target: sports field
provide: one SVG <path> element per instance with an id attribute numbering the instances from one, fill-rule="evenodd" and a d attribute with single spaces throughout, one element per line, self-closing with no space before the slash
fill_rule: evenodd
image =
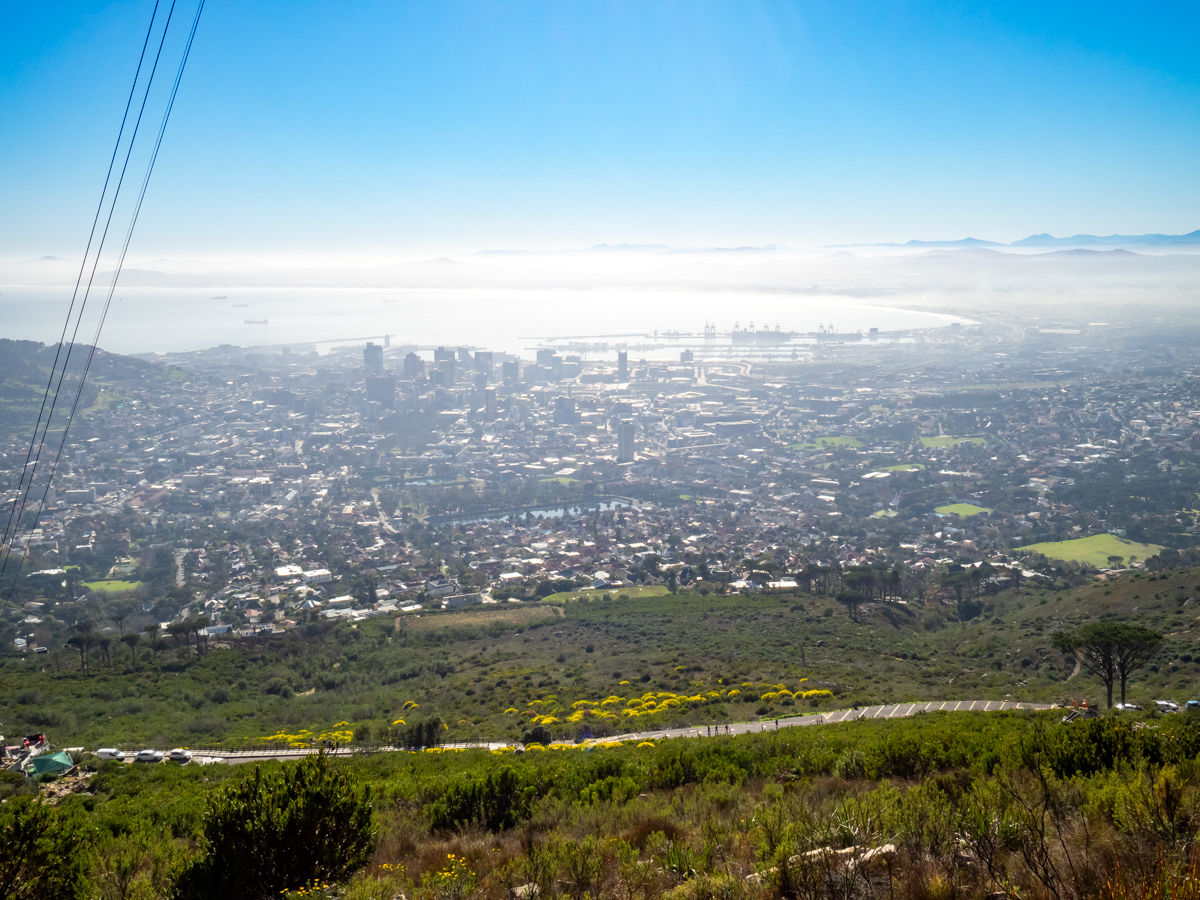
<path id="1" fill-rule="evenodd" d="M 1095 567 L 1108 567 L 1110 556 L 1120 556 L 1127 564 L 1133 557 L 1143 559 L 1156 554 L 1163 549 L 1160 545 L 1138 543 L 1125 540 L 1110 534 L 1098 534 L 1078 539 L 1029 545 L 1018 549 L 1040 553 L 1049 558 L 1084 562 Z"/>
<path id="2" fill-rule="evenodd" d="M 962 517 L 969 517 L 983 513 L 988 513 L 992 511 L 991 509 L 982 507 L 968 503 L 956 503 L 936 508 L 935 512 L 945 515 L 949 515 L 953 514 Z"/>
<path id="3" fill-rule="evenodd" d="M 84 582 L 82 585 L 90 590 L 112 593 L 136 590 L 140 586 L 141 582 L 120 580 L 99 580 L 101 581 Z"/>

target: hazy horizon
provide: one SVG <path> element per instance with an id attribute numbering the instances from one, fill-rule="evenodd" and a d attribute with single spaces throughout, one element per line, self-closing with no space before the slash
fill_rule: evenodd
<path id="1" fill-rule="evenodd" d="M 585 248 L 604 243 L 706 248 L 771 245 L 792 248 L 974 238 L 1007 243 L 1035 234 L 1186 234 L 1197 227 L 1200 63 L 1189 38 L 1200 16 L 1194 4 L 1173 4 L 1135 11 L 1115 4 L 1090 6 L 1086 16 L 1032 5 L 900 7 L 778 3 L 724 4 L 390 4 L 373 1 L 333 8 L 315 4 L 210 5 L 205 12 L 131 252 L 136 259 L 427 259 L 493 250 Z M 80 256 L 152 4 L 79 2 L 18 9 L 0 40 L 0 114 L 11 138 L 0 147 L 0 259 Z"/>

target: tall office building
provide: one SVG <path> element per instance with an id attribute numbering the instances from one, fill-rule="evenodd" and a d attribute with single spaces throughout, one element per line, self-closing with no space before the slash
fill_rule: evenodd
<path id="1" fill-rule="evenodd" d="M 380 374 L 378 375 L 368 375 L 365 380 L 366 396 L 368 403 L 374 402 L 386 409 L 392 410 L 396 408 L 396 381 L 393 374 Z"/>
<path id="2" fill-rule="evenodd" d="M 623 420 L 618 423 L 617 430 L 617 447 L 618 463 L 634 462 L 635 452 L 634 441 L 635 425 L 632 421 Z"/>
<path id="3" fill-rule="evenodd" d="M 496 395 L 496 390 L 493 388 L 487 388 L 484 393 L 485 400 L 484 409 L 485 421 L 491 421 L 495 420 L 497 414 Z"/>
<path id="4" fill-rule="evenodd" d="M 425 369 L 424 362 L 415 353 L 409 352 L 405 357 L 403 361 L 403 377 L 407 380 L 411 380 L 422 377 Z"/>
<path id="5" fill-rule="evenodd" d="M 476 372 L 490 377 L 494 367 L 494 355 L 492 351 L 477 351 L 475 355 Z"/>
<path id="6" fill-rule="evenodd" d="M 514 385 L 519 381 L 520 374 L 519 367 L 520 367 L 519 360 L 507 360 L 502 363 L 502 375 L 504 384 L 509 386 Z"/>
<path id="7" fill-rule="evenodd" d="M 579 419 L 576 401 L 568 397 L 560 396 L 553 399 L 553 424 L 558 425 L 578 425 Z"/>
<path id="8" fill-rule="evenodd" d="M 629 378 L 628 355 L 627 351 L 623 350 L 618 352 L 617 371 L 617 381 L 620 383 L 628 382 Z"/>
<path id="9" fill-rule="evenodd" d="M 363 354 L 364 366 L 368 374 L 380 374 L 383 370 L 383 347 L 375 344 L 369 341 L 364 348 Z"/>

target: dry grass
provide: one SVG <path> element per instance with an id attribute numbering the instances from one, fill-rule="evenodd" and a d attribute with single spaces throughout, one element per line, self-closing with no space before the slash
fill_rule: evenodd
<path id="1" fill-rule="evenodd" d="M 554 613 L 544 607 L 514 607 L 500 608 L 479 608 L 467 611 L 441 612 L 410 617 L 403 620 L 412 631 L 442 628 L 481 628 L 497 625 L 508 627 L 522 626 L 553 617 Z"/>

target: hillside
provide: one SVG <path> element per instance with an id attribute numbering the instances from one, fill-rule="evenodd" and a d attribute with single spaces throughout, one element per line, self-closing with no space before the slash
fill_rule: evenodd
<path id="1" fill-rule="evenodd" d="M 602 594 L 561 605 L 526 603 L 350 624 L 314 621 L 289 634 L 197 649 L 177 638 L 152 654 L 142 645 L 135 665 L 126 646 L 114 641 L 83 676 L 77 655 L 65 648 L 43 657 L 6 656 L 0 669 L 0 718 L 12 731 L 48 729 L 59 744 L 233 745 L 273 736 L 348 730 L 375 741 L 418 720 L 437 717 L 447 724 L 449 739 L 518 739 L 535 719 L 569 740 L 586 731 L 599 736 L 676 724 L 770 719 L 798 711 L 885 702 L 940 699 L 1101 700 L 1103 688 L 1086 673 L 1077 676 L 1050 643 L 1055 631 L 1106 617 L 1137 622 L 1168 635 L 1159 657 L 1131 683 L 1130 700 L 1189 699 L 1200 670 L 1200 652 L 1194 655 L 1200 570 L 1184 569 L 1158 574 L 1139 573 L 1056 592 L 1032 586 L 950 606 L 939 604 L 863 604 L 854 618 L 830 598 L 797 593 L 716 598 L 687 593 L 625 600 Z M 655 702 L 635 702 L 652 691 Z"/>
<path id="2" fill-rule="evenodd" d="M 62 367 L 62 359 L 55 363 L 56 345 L 45 345 L 37 342 L 0 339 L 0 441 L 15 440 L 28 442 L 30 431 L 37 418 L 52 366 Z M 81 435 L 86 430 L 86 413 L 127 398 L 130 392 L 165 382 L 171 376 L 166 367 L 97 349 L 88 374 L 88 381 L 80 406 L 85 415 L 75 421 Z M 54 420 L 56 427 L 62 423 L 73 399 L 91 347 L 79 344 L 72 351 Z"/>

